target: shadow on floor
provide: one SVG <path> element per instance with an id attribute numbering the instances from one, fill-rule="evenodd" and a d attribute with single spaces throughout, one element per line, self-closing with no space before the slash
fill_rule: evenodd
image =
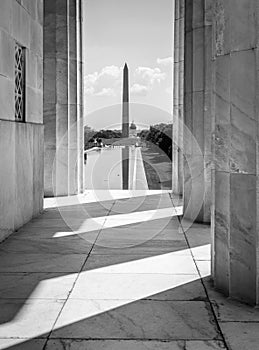
<path id="1" fill-rule="evenodd" d="M 177 217 L 169 217 L 130 224 L 123 223 L 115 227 L 102 228 L 80 234 L 54 237 L 57 232 L 68 234 L 73 233 L 64 220 L 64 212 L 73 219 L 73 229 L 79 229 L 85 221 L 78 212 L 78 206 L 63 207 L 62 216 L 57 209 L 47 209 L 40 218 L 33 220 L 0 246 L 0 275 L 1 279 L 0 292 L 1 303 L 0 326 L 0 349 L 86 349 L 146 349 L 145 344 L 149 342 L 150 349 L 169 349 L 172 341 L 176 349 L 185 343 L 183 339 L 197 341 L 209 340 L 218 346 L 216 340 L 221 340 L 199 273 L 192 257 L 186 237 L 190 236 L 191 247 L 199 247 L 209 242 L 208 234 L 202 237 L 198 227 L 193 227 L 197 232 L 197 237 L 189 231 L 185 236 L 182 231 Z M 105 203 L 84 204 L 83 209 L 93 218 L 116 216 L 116 220 L 120 220 L 120 216 L 132 212 L 140 212 L 144 214 L 150 210 L 163 209 L 173 205 L 168 194 L 161 202 L 156 196 L 133 201 L 113 201 Z M 90 236 L 93 241 L 89 242 L 84 235 Z M 134 237 L 129 246 L 129 237 Z M 148 239 L 141 241 L 143 235 Z M 29 341 L 24 338 L 34 338 Z"/>

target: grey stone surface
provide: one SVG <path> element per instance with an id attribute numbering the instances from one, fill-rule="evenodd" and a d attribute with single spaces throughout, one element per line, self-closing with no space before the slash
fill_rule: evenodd
<path id="1" fill-rule="evenodd" d="M 20 342 L 25 342 L 22 339 L 32 339 L 41 335 L 42 338 L 46 338 L 50 330 L 54 325 L 56 319 L 62 308 L 64 301 L 38 299 L 25 300 L 27 299 L 1 299 L 0 304 L 1 308 L 0 329 L 0 338 L 21 338 Z M 14 323 L 14 317 L 16 316 L 20 309 L 22 309 L 22 316 L 17 318 Z"/>
<path id="2" fill-rule="evenodd" d="M 33 340 L 24 339 L 12 338 L 14 339 L 8 338 L 2 338 L 1 341 L 1 345 L 0 345 L 2 349 L 6 349 L 6 348 L 14 350 L 43 350 L 44 346 L 46 342 L 46 339 L 31 339 Z"/>
<path id="3" fill-rule="evenodd" d="M 200 222 L 210 223 L 211 193 L 211 131 L 212 124 L 211 115 L 212 73 L 211 68 L 212 46 L 212 22 L 209 14 L 211 11 L 208 0 L 204 2 L 186 2 L 185 9 L 185 52 L 184 75 L 185 82 L 184 89 L 185 96 L 184 117 L 184 121 L 191 134 L 184 133 L 184 148 L 185 156 L 190 165 L 184 164 L 184 197 L 185 217 Z M 194 137 L 197 143 L 197 149 L 192 142 L 192 148 L 187 145 L 189 137 Z M 203 193 L 204 200 L 200 210 L 196 215 L 195 208 L 200 205 L 200 194 Z M 199 160 L 200 156 L 205 157 Z M 190 191 L 195 188 L 193 192 Z"/>
<path id="4" fill-rule="evenodd" d="M 220 324 L 227 343 L 229 347 L 233 350 L 255 350 L 258 346 L 258 341 L 259 323 L 236 322 L 227 322 Z"/>
<path id="5" fill-rule="evenodd" d="M 53 237 L 54 233 L 63 231 L 63 226 L 58 209 L 48 209 L 43 215 L 24 226 L 21 230 L 0 245 L 0 302 L 1 306 L 0 327 L 0 348 L 27 349 L 42 349 L 47 341 L 47 349 L 112 349 L 184 349 L 193 350 L 226 349 L 224 338 L 231 349 L 240 350 L 239 344 L 245 349 L 252 349 L 258 341 L 257 324 L 259 319 L 257 310 L 250 307 L 227 299 L 212 289 L 209 279 L 209 259 L 207 247 L 210 241 L 209 226 L 194 224 L 185 234 L 179 230 L 176 236 L 182 235 L 191 247 L 181 251 L 164 252 L 164 245 L 158 240 L 149 241 L 149 248 L 140 245 L 137 255 L 128 250 L 126 254 L 114 254 L 113 249 L 106 248 L 105 254 L 99 255 L 89 250 L 89 245 L 78 236 Z M 75 200 L 71 198 L 66 200 L 66 212 L 79 218 L 80 206 L 74 206 Z M 113 204 L 109 203 L 84 203 L 82 206 L 91 207 L 96 217 L 100 208 L 100 216 L 104 216 L 103 205 Z M 150 198 L 150 210 L 157 202 Z M 124 232 L 122 226 L 118 230 L 123 237 Z M 129 201 L 129 213 L 134 206 Z M 101 235 L 105 236 L 106 230 L 102 230 Z M 169 234 L 168 227 L 163 229 Z M 124 202 L 124 214 L 127 206 Z M 152 227 L 152 220 L 147 223 Z M 112 214 L 115 219 L 119 216 Z M 172 231 L 173 238 L 176 233 Z"/>
<path id="6" fill-rule="evenodd" d="M 183 126 L 183 117 L 184 83 L 184 18 L 185 4 L 183 0 L 175 1 L 174 39 L 173 58 L 174 58 L 173 77 L 173 124 L 174 124 L 172 137 L 173 143 L 173 161 L 172 165 L 173 169 L 172 188 L 174 193 L 182 195 L 183 193 L 183 136 L 182 132 Z"/>
<path id="7" fill-rule="evenodd" d="M 32 218 L 41 212 L 43 203 L 43 124 L 43 118 L 42 53 L 43 42 L 42 27 L 42 22 L 36 13 L 41 13 L 43 4 L 41 0 L 34 1 L 24 0 L 21 4 L 14 0 L 5 1 L 1 2 L 0 47 L 1 54 L 0 73 L 0 122 L 1 136 L 0 143 L 1 175 L 0 194 L 1 210 L 0 241 L 14 230 L 20 227 Z M 13 123 L 15 116 L 14 102 L 15 82 L 14 74 L 15 40 L 26 48 L 26 98 L 25 123 Z"/>
<path id="8" fill-rule="evenodd" d="M 56 325 L 57 330 L 52 331 L 51 338 L 67 337 L 76 338 L 99 338 L 104 339 L 109 337 L 116 339 L 142 339 L 140 338 L 153 339 L 173 340 L 182 339 L 212 339 L 218 337 L 216 328 L 212 321 L 213 317 L 205 303 L 201 302 L 189 302 L 149 301 L 135 301 L 133 304 L 129 299 L 123 302 L 108 300 L 96 300 L 92 301 L 84 300 L 69 299 L 64 308 L 61 316 L 60 316 Z M 71 318 L 79 321 L 68 327 L 65 327 Z"/>
<path id="9" fill-rule="evenodd" d="M 97 350 L 95 349 L 104 350 L 154 350 L 158 349 L 165 350 L 181 350 L 184 342 L 168 341 L 148 341 L 122 340 L 86 340 L 60 339 L 56 340 L 49 340 L 47 344 L 46 350 L 60 350 L 68 348 L 72 350 L 79 350 L 83 348 L 90 350 Z"/>
<path id="10" fill-rule="evenodd" d="M 43 151 L 42 147 L 43 135 L 43 125 L 20 123 L 11 123 L 7 121 L 0 121 L 0 127 L 2 135 L 1 140 L 3 152 L 1 159 L 2 164 L 1 169 L 1 198 L 2 208 L 1 213 L 3 217 L 0 228 L 2 239 L 9 233 L 20 227 L 42 211 L 43 203 L 43 180 L 42 176 L 43 166 Z"/>
<path id="11" fill-rule="evenodd" d="M 218 1 L 214 3 L 215 18 L 213 22 L 215 37 L 212 69 L 215 89 L 214 105 L 212 109 L 213 121 L 213 159 L 215 170 L 212 183 L 214 203 L 212 209 L 214 245 L 215 252 L 213 266 L 216 287 L 231 297 L 253 304 L 258 303 L 257 288 L 257 253 L 258 200 L 256 196 L 258 184 L 258 149 L 257 145 L 258 131 L 257 98 L 258 92 L 257 77 L 254 73 L 258 68 L 256 49 L 256 27 L 255 22 L 258 15 L 258 9 L 256 5 L 245 1 L 233 8 L 230 2 Z"/>
<path id="12" fill-rule="evenodd" d="M 80 67 L 82 61 L 81 42 L 81 17 L 80 8 L 77 4 L 77 0 L 69 1 L 69 7 L 66 6 L 67 0 L 63 3 L 57 0 L 46 0 L 44 3 L 44 14 L 45 18 L 44 31 L 44 108 L 45 140 L 45 171 L 44 184 L 46 196 L 75 194 L 81 192 L 83 188 L 82 168 L 83 164 L 83 138 L 80 133 L 83 133 L 82 116 L 82 78 L 78 79 L 78 74 L 82 74 Z M 77 173 L 82 175 L 77 177 Z"/>

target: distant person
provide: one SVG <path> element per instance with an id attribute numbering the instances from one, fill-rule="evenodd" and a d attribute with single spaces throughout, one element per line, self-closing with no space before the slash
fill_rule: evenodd
<path id="1" fill-rule="evenodd" d="M 95 137 L 94 142 L 94 147 L 97 147 L 97 139 Z"/>

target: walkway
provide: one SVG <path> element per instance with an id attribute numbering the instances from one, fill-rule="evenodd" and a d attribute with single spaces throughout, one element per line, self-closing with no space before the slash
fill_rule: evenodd
<path id="1" fill-rule="evenodd" d="M 147 190 L 148 186 L 140 147 L 131 146 L 131 147 L 118 146 L 112 147 L 91 149 L 87 151 L 87 157 L 85 169 L 85 185 L 87 189 L 103 189 L 107 190 L 122 189 L 127 189 L 138 190 L 143 189 Z M 102 173 L 102 177 L 98 175 Z M 93 174 L 90 177 L 89 174 Z"/>
<path id="2" fill-rule="evenodd" d="M 173 204 L 170 195 L 159 191 L 136 192 L 134 198 L 127 198 L 131 192 L 123 191 L 93 193 L 89 190 L 84 196 L 59 199 L 57 204 L 52 200 L 47 201 L 48 208 L 41 217 L 30 222 L 0 246 L 0 349 L 37 350 L 69 349 L 76 350 L 199 350 L 226 349 L 225 340 L 231 350 L 253 350 L 258 349 L 259 313 L 251 308 L 229 301 L 213 291 L 209 284 L 210 266 L 210 239 L 208 227 L 196 225 L 184 233 L 179 225 L 177 215 L 181 214 L 181 209 L 175 200 Z M 101 201 L 96 202 L 95 193 Z"/>

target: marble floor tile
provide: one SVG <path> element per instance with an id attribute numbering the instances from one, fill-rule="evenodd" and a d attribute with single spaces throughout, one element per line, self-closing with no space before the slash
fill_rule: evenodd
<path id="1" fill-rule="evenodd" d="M 24 226 L 16 232 L 13 233 L 4 243 L 8 242 L 9 240 L 23 238 L 23 239 L 30 238 L 42 239 L 47 238 L 47 239 L 54 236 L 54 235 L 57 231 L 57 228 L 49 227 L 41 227 L 39 228 L 31 227 L 28 225 L 26 225 Z"/>
<path id="2" fill-rule="evenodd" d="M 46 342 L 46 339 L 34 339 L 30 340 L 21 338 L 7 338 L 3 339 L 4 338 L 0 339 L 0 350 L 7 350 L 5 349 L 14 350 L 43 350 L 44 346 Z"/>
<path id="3" fill-rule="evenodd" d="M 210 261 L 211 259 L 211 245 L 209 244 L 203 244 L 205 245 L 201 245 L 194 247 L 192 247 L 191 250 L 195 260 L 205 260 Z"/>
<path id="4" fill-rule="evenodd" d="M 138 259 L 134 260 L 130 259 L 127 263 L 126 256 L 124 258 L 125 262 L 121 263 L 119 262 L 121 258 L 116 259 L 115 256 L 108 255 L 106 260 L 107 266 L 102 267 L 98 268 L 96 267 L 95 272 L 108 273 L 125 273 L 148 274 L 146 273 L 155 274 L 171 274 L 173 275 L 178 274 L 180 275 L 185 274 L 189 274 L 193 275 L 198 276 L 198 271 L 194 262 L 191 255 L 187 251 L 184 255 L 182 251 L 178 252 L 162 254 L 153 256 L 143 257 L 143 252 Z M 98 266 L 98 261 L 102 262 L 103 261 L 98 259 L 101 257 L 100 255 L 96 256 L 96 261 L 94 262 L 95 255 L 91 255 L 87 261 L 84 269 L 88 269 L 95 264 Z M 139 257 L 136 254 L 135 257 Z"/>
<path id="5" fill-rule="evenodd" d="M 55 299 L 66 299 L 71 291 L 75 281 L 78 275 L 77 273 L 70 274 L 54 273 L 0 273 L 0 299 Z"/>
<path id="6" fill-rule="evenodd" d="M 60 338 L 107 339 L 155 339 L 166 340 L 193 339 L 203 340 L 214 339 L 219 337 L 215 325 L 213 321 L 213 317 L 207 304 L 203 302 L 192 302 L 149 301 L 143 300 L 134 302 L 127 300 L 82 300 L 69 299 L 66 304 L 59 317 L 55 326 L 55 330 L 51 333 L 51 338 Z"/>
<path id="7" fill-rule="evenodd" d="M 259 329 L 259 323 L 233 322 L 220 323 L 220 327 L 226 340 L 227 344 L 231 350 L 254 350 L 258 349 Z"/>
<path id="8" fill-rule="evenodd" d="M 120 230 L 118 229 L 123 229 L 122 232 L 127 232 L 131 233 L 134 229 L 139 228 L 141 228 L 141 230 L 149 230 L 153 232 L 158 231 L 161 233 L 162 230 L 173 230 L 178 231 L 180 232 L 182 237 L 184 237 L 180 226 L 179 225 L 178 221 L 172 219 L 172 218 L 168 217 L 168 218 L 152 220 L 153 221 L 145 221 L 133 222 L 126 225 L 116 226 L 110 228 L 117 230 L 116 231 Z"/>
<path id="9" fill-rule="evenodd" d="M 112 240 L 121 239 L 121 240 L 134 239 L 137 243 L 139 240 L 139 243 L 149 241 L 149 240 L 156 241 L 161 244 L 166 240 L 165 244 L 169 244 L 173 247 L 174 243 L 180 242 L 184 247 L 187 247 L 187 243 L 184 236 L 177 229 L 163 228 L 157 228 L 159 229 L 154 228 L 151 230 L 147 228 L 143 229 L 142 227 L 135 226 L 129 229 L 128 227 L 123 228 L 105 229 L 101 231 L 98 239 L 114 239 Z"/>
<path id="10" fill-rule="evenodd" d="M 51 210 L 58 208 L 62 208 L 62 211 L 66 209 L 71 210 L 71 208 L 75 209 L 82 206 L 88 207 L 99 208 L 104 206 L 104 205 L 108 206 L 113 204 L 116 198 L 116 194 L 111 191 L 100 191 L 92 191 L 92 193 L 85 193 L 81 195 L 65 197 L 45 198 L 44 201 L 44 208 Z"/>
<path id="11" fill-rule="evenodd" d="M 199 271 L 202 277 L 203 276 L 211 276 L 211 261 L 203 260 L 197 260 L 196 263 Z"/>
<path id="12" fill-rule="evenodd" d="M 105 271 L 108 271 L 110 266 L 126 263 L 143 259 L 150 257 L 148 254 L 143 254 L 145 253 L 134 255 L 135 254 L 130 255 L 122 254 L 115 254 L 111 255 L 107 254 L 93 254 L 93 252 L 92 252 L 85 262 L 83 269 L 85 271 L 97 269 L 105 268 Z M 107 252 L 110 250 L 106 248 L 105 247 L 105 251 Z"/>
<path id="13" fill-rule="evenodd" d="M 103 222 L 103 228 L 111 228 L 139 224 L 139 228 L 144 222 L 148 222 L 150 227 L 152 228 L 152 222 L 161 219 L 167 219 L 167 221 L 162 224 L 159 221 L 159 225 L 165 227 L 170 221 L 172 216 L 176 216 L 178 212 L 174 208 L 170 207 L 171 208 L 155 209 L 145 211 L 131 212 L 130 213 L 113 215 L 110 212 L 108 216 L 105 216 L 91 219 L 95 221 L 101 221 L 104 217 L 106 222 Z M 77 221 L 73 219 L 69 221 L 74 221 L 76 226 Z M 88 224 L 89 218 L 84 221 Z"/>
<path id="14" fill-rule="evenodd" d="M 61 220 L 65 221 L 65 222 L 73 220 L 80 222 L 90 218 L 95 218 L 105 216 L 109 213 L 109 210 L 105 209 L 100 209 L 92 210 L 81 207 L 75 210 L 71 209 L 72 210 L 64 210 L 60 209 L 60 211 L 53 212 L 45 211 L 38 220 L 34 219 L 35 220 L 31 222 L 41 224 L 44 226 L 45 222 L 50 222 L 50 224 L 52 219 L 55 222 Z"/>
<path id="15" fill-rule="evenodd" d="M 214 293 L 213 296 L 210 293 L 209 295 L 212 302 L 215 313 L 219 321 L 230 322 L 228 321 L 253 322 L 259 322 L 259 309 L 227 298 L 219 293 Z"/>
<path id="16" fill-rule="evenodd" d="M 191 227 L 185 233 L 186 236 L 189 244 L 192 247 L 194 247 L 202 245 L 206 245 L 211 244 L 211 233 L 210 226 L 206 225 L 198 224 L 193 223 Z"/>
<path id="17" fill-rule="evenodd" d="M 0 338 L 28 338 L 32 339 L 37 337 L 46 338 L 51 330 L 63 306 L 64 301 L 58 301 L 43 299 L 33 299 L 29 300 L 15 299 L 0 299 L 0 306 L 1 311 L 0 316 Z"/>
<path id="18" fill-rule="evenodd" d="M 39 238 L 35 236 L 33 237 L 24 237 L 20 236 L 18 237 L 14 237 L 6 241 L 2 248 L 0 245 L 0 255 L 2 251 L 3 252 L 17 253 L 34 254 L 60 254 L 64 255 L 69 254 L 88 254 L 93 246 L 93 242 L 90 242 L 84 239 L 79 236 L 74 237 L 70 236 L 71 237 L 56 238 L 52 236 L 50 237 L 43 237 Z M 93 238 L 90 239 L 93 241 L 96 239 L 97 234 L 95 234 Z"/>
<path id="19" fill-rule="evenodd" d="M 184 239 L 180 240 L 165 240 L 153 239 L 149 231 L 140 232 L 136 231 L 136 235 L 126 236 L 110 237 L 103 231 L 98 237 L 96 243 L 96 247 L 101 246 L 109 248 L 119 248 L 123 249 L 132 248 L 132 250 L 144 250 L 142 251 L 148 250 L 160 252 L 166 252 L 183 251 L 188 249 L 188 245 Z"/>
<path id="20" fill-rule="evenodd" d="M 135 201 L 135 200 L 131 202 L 128 201 L 124 203 L 123 202 L 117 203 L 111 208 L 110 214 L 113 215 L 132 213 L 138 213 L 145 212 L 147 211 L 157 209 L 155 210 L 166 209 L 171 209 L 171 212 L 173 212 L 172 208 L 174 208 L 174 207 L 171 202 L 165 201 L 162 199 L 159 201 L 155 201 L 149 202 L 145 201 L 143 202 L 139 201 Z"/>
<path id="21" fill-rule="evenodd" d="M 46 350 L 62 350 L 66 349 L 75 350 L 80 350 L 84 349 L 89 350 L 182 350 L 184 343 L 180 341 L 147 341 L 137 340 L 139 341 L 129 340 L 86 340 L 64 339 L 58 339 L 56 340 L 49 340 L 47 344 Z"/>
<path id="22" fill-rule="evenodd" d="M 146 240 L 148 241 L 129 247 L 121 246 L 119 240 L 116 245 L 116 241 L 111 243 L 107 240 L 101 236 L 97 241 L 93 249 L 92 254 L 105 255 L 113 255 L 117 254 L 122 255 L 148 255 L 152 256 L 162 254 L 171 253 L 175 252 L 179 255 L 190 255 L 191 253 L 184 241 L 177 241 L 173 243 L 172 241 Z M 107 247 L 108 243 L 111 245 Z"/>
<path id="23" fill-rule="evenodd" d="M 78 272 L 84 264 L 87 255 L 77 254 L 32 254 L 34 253 L 26 254 L 28 253 L 0 252 L 0 272 L 54 272 L 65 272 L 69 273 Z"/>
<path id="24" fill-rule="evenodd" d="M 40 229 L 44 227 L 45 229 L 47 228 L 52 229 L 61 228 L 65 230 L 68 227 L 66 223 L 63 219 L 62 217 L 61 218 L 53 219 L 49 219 L 43 220 L 40 218 L 38 219 L 34 219 L 27 224 L 22 228 L 25 229 L 32 229 L 32 228 L 36 229 Z"/>
<path id="25" fill-rule="evenodd" d="M 0 246 L 0 350 L 8 347 L 15 350 L 42 350 L 48 335 L 55 324 L 46 348 L 44 350 L 66 349 L 79 350 L 147 350 L 194 350 L 225 349 L 207 298 L 198 270 L 202 276 L 217 317 L 227 334 L 226 338 L 234 342 L 233 350 L 241 350 L 235 345 L 234 330 L 237 325 L 233 322 L 224 322 L 239 319 L 246 322 L 257 322 L 258 318 L 257 312 L 252 312 L 224 299 L 219 298 L 216 292 L 212 291 L 206 277 L 210 272 L 210 234 L 207 226 L 195 224 L 185 233 L 192 250 L 190 250 L 177 218 L 164 217 L 170 211 L 171 201 L 167 193 L 160 199 L 154 196 L 127 199 L 123 193 L 117 195 L 126 199 L 121 201 L 112 200 L 101 203 L 88 202 L 84 197 L 81 204 L 76 199 L 73 205 L 67 200 L 61 199 L 61 214 L 56 208 L 45 211 L 41 218 L 35 219 L 23 227 Z M 158 208 L 162 210 L 156 219 L 143 221 L 150 213 Z M 251 328 L 251 345 L 256 336 L 257 328 Z M 240 332 L 241 345 L 246 339 L 245 331 Z M 242 350 L 250 350 L 255 348 L 242 346 Z M 97 238 L 97 244 L 91 245 Z M 66 225 L 70 225 L 74 231 Z"/>
<path id="26" fill-rule="evenodd" d="M 191 282 L 183 284 L 177 288 L 173 288 L 164 292 L 153 295 L 145 299 L 151 300 L 155 300 L 188 301 L 208 301 L 208 299 L 203 286 L 200 280 L 196 280 Z M 181 277 L 185 277 L 187 275 L 185 275 Z"/>
<path id="27" fill-rule="evenodd" d="M 227 349 L 225 346 L 223 341 L 187 341 L 185 345 L 185 350 L 218 350 Z"/>
<path id="28" fill-rule="evenodd" d="M 188 295 L 188 286 L 196 282 L 200 283 L 198 275 L 177 275 L 155 274 L 141 274 L 97 273 L 93 271 L 85 271 L 87 272 L 82 272 L 77 280 L 70 297 L 72 299 L 86 299 L 91 300 L 95 299 L 106 300 L 122 300 L 126 299 L 130 300 L 151 299 L 156 299 L 156 295 L 160 295 L 159 300 L 171 300 L 166 298 L 179 295 L 183 293 L 182 297 Z M 191 290 L 190 294 L 195 291 Z M 195 295 L 198 297 L 199 293 Z M 201 288 L 199 290 L 200 293 Z"/>

